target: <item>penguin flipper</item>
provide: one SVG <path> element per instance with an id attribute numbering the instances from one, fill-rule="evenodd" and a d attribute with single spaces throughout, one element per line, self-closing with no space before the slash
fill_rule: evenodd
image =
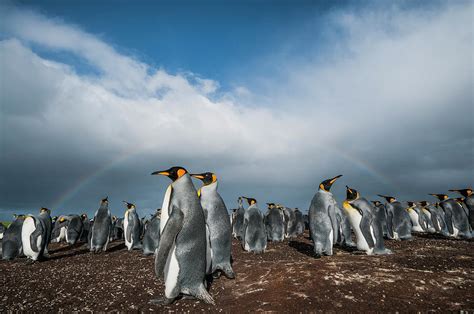
<path id="1" fill-rule="evenodd" d="M 31 247 L 34 252 L 40 252 L 41 248 L 38 248 L 37 243 L 37 238 L 43 234 L 43 226 L 38 222 L 36 218 L 32 217 L 34 221 L 35 225 L 35 230 L 31 233 L 30 238 L 30 243 Z M 44 242 L 44 239 L 42 239 L 42 242 Z"/>
<path id="2" fill-rule="evenodd" d="M 375 245 L 373 237 L 371 231 L 372 219 L 371 219 L 365 215 L 362 215 L 362 218 L 360 222 L 360 229 L 369 247 L 370 248 L 374 248 Z M 352 204 L 353 208 L 354 207 L 356 205 Z"/>
<path id="3" fill-rule="evenodd" d="M 387 211 L 387 229 L 389 236 L 391 239 L 395 238 L 393 228 L 393 213 L 389 211 Z"/>
<path id="4" fill-rule="evenodd" d="M 181 230 L 183 224 L 184 216 L 183 212 L 174 205 L 171 214 L 167 222 L 160 237 L 160 240 L 155 259 L 155 272 L 156 276 L 160 278 L 163 277 L 163 274 L 168 255 L 176 238 L 176 237 Z"/>
<path id="5" fill-rule="evenodd" d="M 445 211 L 445 221 L 449 234 L 454 234 L 452 218 L 452 213 L 451 208 L 446 208 Z"/>

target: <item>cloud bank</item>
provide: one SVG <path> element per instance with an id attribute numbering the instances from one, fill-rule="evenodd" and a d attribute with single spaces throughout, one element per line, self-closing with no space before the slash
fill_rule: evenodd
<path id="1" fill-rule="evenodd" d="M 0 101 L 1 141 L 0 172 L 0 207 L 4 213 L 35 210 L 41 206 L 48 206 L 59 211 L 93 213 L 100 198 L 109 194 L 115 213 L 121 214 L 120 201 L 124 199 L 134 202 L 147 213 L 160 206 L 167 180 L 149 176 L 152 171 L 180 164 L 192 171 L 215 171 L 221 179 L 220 191 L 231 209 L 238 195 L 254 196 L 262 202 L 273 200 L 306 210 L 317 186 L 323 179 L 342 173 L 345 181 L 369 198 L 378 193 L 392 194 L 407 199 L 424 199 L 426 193 L 472 185 L 474 152 L 473 45 L 472 4 L 468 2 L 441 6 L 428 10 L 368 9 L 357 12 L 335 11 L 326 16 L 328 28 L 337 30 L 323 54 L 315 49 L 314 58 L 269 59 L 279 65 L 277 77 L 261 77 L 231 91 L 221 91 L 219 82 L 191 73 L 170 73 L 161 68 L 155 68 L 132 56 L 123 54 L 99 37 L 66 22 L 15 6 L 4 6 L 1 11 L 0 67 L 1 71 Z M 62 54 L 72 56 L 92 69 L 84 73 L 73 63 L 57 57 Z M 344 196 L 343 184 L 333 187 L 339 200 Z"/>

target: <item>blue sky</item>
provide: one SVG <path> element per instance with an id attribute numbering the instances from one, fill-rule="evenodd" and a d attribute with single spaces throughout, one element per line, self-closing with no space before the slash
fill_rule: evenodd
<path id="1" fill-rule="evenodd" d="M 427 194 L 472 185 L 474 152 L 473 107 L 473 39 L 471 2 L 405 1 L 331 1 L 159 2 L 136 2 L 23 1 L 2 3 L 0 9 L 0 66 L 2 79 L 0 87 L 0 173 L 0 214 L 6 217 L 12 212 L 33 211 L 42 206 L 61 212 L 94 211 L 100 198 L 109 195 L 116 214 L 121 214 L 122 198 L 133 202 L 147 214 L 160 206 L 167 182 L 148 175 L 151 171 L 179 164 L 193 171 L 216 171 L 220 180 L 220 192 L 231 209 L 239 195 L 254 196 L 263 203 L 271 201 L 306 209 L 320 181 L 338 174 L 345 175 L 333 189 L 338 200 L 343 201 L 345 183 L 358 189 L 370 199 L 380 194 L 393 194 L 401 199 L 425 199 Z"/>

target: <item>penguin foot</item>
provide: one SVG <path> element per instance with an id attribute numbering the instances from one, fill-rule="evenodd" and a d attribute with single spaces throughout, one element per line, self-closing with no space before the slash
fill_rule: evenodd
<path id="1" fill-rule="evenodd" d="M 173 303 L 175 299 L 170 299 L 165 297 L 161 297 L 159 298 L 150 300 L 149 302 L 150 304 L 159 305 L 169 305 Z"/>

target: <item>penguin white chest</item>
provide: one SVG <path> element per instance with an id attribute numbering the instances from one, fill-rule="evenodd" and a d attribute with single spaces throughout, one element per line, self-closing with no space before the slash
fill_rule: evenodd
<path id="1" fill-rule="evenodd" d="M 36 229 L 35 220 L 31 217 L 27 217 L 24 222 L 23 224 L 21 236 L 22 242 L 22 246 L 24 255 L 31 259 L 36 260 L 38 258 L 42 240 L 42 236 L 38 236 L 36 246 L 38 248 L 38 252 L 35 252 L 32 247 L 31 239 L 31 235 Z"/>
<path id="2" fill-rule="evenodd" d="M 129 222 L 128 220 L 129 216 L 129 212 L 127 211 L 126 210 L 124 217 L 123 224 L 124 222 L 125 245 L 129 251 L 132 245 L 131 241 L 128 241 L 127 234 L 129 226 Z"/>
<path id="3" fill-rule="evenodd" d="M 419 224 L 418 220 L 419 218 L 419 217 L 418 213 L 414 210 L 410 210 L 409 213 L 409 215 L 413 225 L 412 226 L 412 231 L 418 232 L 422 232 L 424 231 Z"/>
<path id="4" fill-rule="evenodd" d="M 172 190 L 172 185 L 169 185 L 166 191 L 161 211 L 160 222 L 160 234 L 162 233 L 165 226 L 169 218 L 169 210 L 171 198 Z"/>
<path id="5" fill-rule="evenodd" d="M 350 222 L 354 231 L 356 236 L 356 240 L 357 248 L 360 250 L 367 251 L 370 249 L 368 244 L 360 228 L 360 224 L 362 217 L 360 213 L 355 210 L 351 210 L 348 214 Z"/>

